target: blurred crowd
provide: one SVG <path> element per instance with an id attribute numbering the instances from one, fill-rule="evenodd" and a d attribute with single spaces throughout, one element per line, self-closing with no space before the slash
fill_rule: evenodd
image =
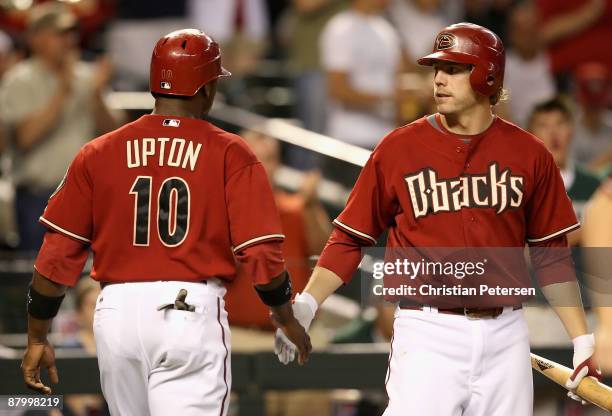
<path id="1" fill-rule="evenodd" d="M 496 113 L 539 136 L 554 156 L 578 216 L 586 219 L 583 230 L 570 235 L 571 245 L 612 247 L 611 225 L 612 189 L 609 177 L 612 170 L 612 49 L 612 0 L 136 0 L 0 0 L 0 248 L 32 253 L 39 248 L 44 230 L 37 222 L 49 197 L 59 185 L 72 158 L 84 143 L 130 119 L 127 113 L 110 106 L 110 91 L 147 91 L 150 53 L 157 38 L 178 28 L 193 27 L 204 30 L 222 45 L 224 65 L 234 76 L 218 85 L 226 103 L 268 116 L 290 118 L 307 129 L 370 150 L 392 129 L 435 111 L 431 69 L 416 66 L 416 59 L 430 52 L 436 32 L 453 22 L 468 21 L 490 28 L 502 38 L 506 47 L 505 87 L 509 98 L 495 107 Z M 287 239 L 283 249 L 298 292 L 304 287 L 310 271 L 309 257 L 320 252 L 332 227 L 328 215 L 316 193 L 322 176 L 350 188 L 358 172 L 295 148 L 284 149 L 276 139 L 246 130 L 242 134 L 263 163 L 273 182 L 282 164 L 306 172 L 298 192 L 290 193 L 277 186 L 275 193 Z M 245 279 L 238 279 L 227 300 L 233 324 L 269 332 L 268 316 Z M 73 334 L 72 344 L 92 350 L 91 307 L 99 289 L 85 279 L 76 290 L 76 315 L 55 330 Z M 389 339 L 390 310 L 381 307 L 337 336 L 339 342 Z M 80 397 L 71 404 L 77 414 L 87 414 L 83 407 L 104 408 L 100 397 Z"/>
<path id="2" fill-rule="evenodd" d="M 612 0 L 336 0 L 81 0 L 77 1 L 7 0 L 0 2 L 0 165 L 0 240 L 5 246 L 34 251 L 38 248 L 43 230 L 36 221 L 49 196 L 60 182 L 76 150 L 86 141 L 119 125 L 127 117 L 107 104 L 109 91 L 147 90 L 150 50 L 156 38 L 175 29 L 189 26 L 203 29 L 222 44 L 224 64 L 235 76 L 220 85 L 227 103 L 269 116 L 293 118 L 305 128 L 371 150 L 391 129 L 433 112 L 431 71 L 416 64 L 416 59 L 431 50 L 433 37 L 443 27 L 457 21 L 470 21 L 493 29 L 505 42 L 507 53 L 505 84 L 510 99 L 496 106 L 496 113 L 537 134 L 554 153 L 579 214 L 601 180 L 609 174 L 612 158 L 612 115 L 610 111 L 612 76 L 612 49 L 605 47 L 612 36 Z M 358 171 L 315 157 L 299 149 L 282 150 L 282 163 L 300 169 L 319 169 L 332 180 L 350 188 Z"/>

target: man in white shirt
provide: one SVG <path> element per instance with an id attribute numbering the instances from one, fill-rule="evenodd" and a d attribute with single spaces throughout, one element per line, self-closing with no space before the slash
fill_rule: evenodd
<path id="1" fill-rule="evenodd" d="M 371 149 L 375 147 L 379 140 L 395 127 L 396 114 L 395 93 L 397 85 L 397 75 L 400 68 L 401 56 L 400 43 L 397 35 L 392 26 L 380 14 L 385 10 L 388 0 L 353 0 L 350 9 L 335 16 L 327 25 L 321 37 L 321 57 L 322 65 L 327 74 L 329 103 L 327 134 L 352 144 Z"/>
<path id="2" fill-rule="evenodd" d="M 510 47 L 506 57 L 505 87 L 509 90 L 510 98 L 508 105 L 511 120 L 522 127 L 526 127 L 529 115 L 532 110 L 537 104 L 553 98 L 556 93 L 556 87 L 550 69 L 548 57 L 541 45 L 538 36 L 537 18 L 533 6 L 527 5 L 520 5 L 513 9 L 510 14 L 508 20 Z"/>

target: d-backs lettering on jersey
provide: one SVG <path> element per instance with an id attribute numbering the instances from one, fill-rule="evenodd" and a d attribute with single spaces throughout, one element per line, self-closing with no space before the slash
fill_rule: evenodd
<path id="1" fill-rule="evenodd" d="M 579 227 L 558 169 L 551 155 L 537 138 L 516 126 L 497 117 L 486 131 L 476 136 L 460 136 L 446 131 L 437 115 L 423 118 L 394 131 L 384 138 L 374 151 L 362 171 L 343 211 L 334 222 L 337 227 L 372 244 L 385 229 L 389 228 L 387 247 L 521 247 L 527 242 L 541 242 L 561 235 Z"/>
<path id="2" fill-rule="evenodd" d="M 523 197 L 523 177 L 514 174 L 508 169 L 501 171 L 497 163 L 490 164 L 487 174 L 467 174 L 456 178 L 440 179 L 435 169 L 427 168 L 405 177 L 411 199 L 414 214 L 416 218 L 441 212 L 452 212 L 457 211 L 464 207 L 470 207 L 495 208 L 498 214 L 509 208 L 517 208 L 521 205 Z"/>
<path id="3" fill-rule="evenodd" d="M 116 282 L 163 280 L 199 281 L 214 277 L 230 280 L 236 275 L 236 262 L 234 254 L 251 245 L 271 240 L 283 240 L 279 218 L 267 176 L 262 166 L 242 139 L 217 128 L 206 121 L 179 117 L 170 119 L 159 115 L 145 115 L 139 119 L 90 142 L 82 148 L 73 161 L 62 184 L 51 198 L 40 221 L 49 228 L 91 246 L 94 256 L 92 277 L 98 280 Z"/>

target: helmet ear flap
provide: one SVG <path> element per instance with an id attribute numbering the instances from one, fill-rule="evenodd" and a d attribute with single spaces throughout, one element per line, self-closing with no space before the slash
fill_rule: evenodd
<path id="1" fill-rule="evenodd" d="M 482 95 L 487 95 L 488 91 L 490 88 L 487 84 L 487 77 L 489 76 L 489 72 L 481 65 L 476 64 L 473 67 L 470 78 L 470 82 L 473 90 Z"/>

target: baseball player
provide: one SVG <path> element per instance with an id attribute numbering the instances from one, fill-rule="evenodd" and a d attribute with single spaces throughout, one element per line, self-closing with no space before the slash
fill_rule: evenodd
<path id="1" fill-rule="evenodd" d="M 263 167 L 240 137 L 230 134 L 203 120 L 213 103 L 218 78 L 231 75 L 222 67 L 219 45 L 199 30 L 189 29 L 173 32 L 160 39 L 152 52 L 150 89 L 155 99 L 154 112 L 86 144 L 77 155 L 39 220 L 49 229 L 36 261 L 28 296 L 28 344 L 22 364 L 24 380 L 29 388 L 48 394 L 52 390 L 40 380 L 40 367 L 47 367 L 52 383 L 59 381 L 52 348 L 46 335 L 67 287 L 76 284 L 90 249 L 93 255 L 92 277 L 100 282 L 103 288 L 95 306 L 94 329 L 102 389 L 112 415 L 226 415 L 231 384 L 230 355 L 230 336 L 224 304 L 225 282 L 233 278 L 239 265 L 250 275 L 263 302 L 269 305 L 275 321 L 281 325 L 301 352 L 301 360 L 306 360 L 310 346 L 308 335 L 295 319 L 290 306 L 291 286 L 281 253 L 282 234 L 273 196 Z"/>
<path id="2" fill-rule="evenodd" d="M 532 256 L 539 283 L 549 300 L 563 294 L 568 303 L 553 305 L 574 344 L 574 372 L 567 386 L 573 390 L 585 375 L 600 376 L 591 358 L 594 348 L 593 334 L 589 335 L 574 273 L 558 273 L 557 264 L 570 262 L 565 234 L 579 226 L 552 156 L 534 136 L 496 116 L 492 110 L 503 94 L 505 54 L 502 42 L 494 33 L 478 25 L 459 23 L 443 29 L 435 39 L 433 53 L 418 60 L 421 65 L 433 66 L 435 100 L 438 112 L 397 129 L 386 136 L 373 152 L 360 174 L 344 210 L 334 222 L 335 228 L 304 292 L 296 296 L 293 313 L 307 330 L 319 305 L 342 284 L 348 281 L 360 262 L 362 247 L 373 245 L 384 230 L 389 229 L 386 247 L 516 247 L 520 252 L 526 244 L 567 253 L 553 262 L 545 261 L 546 255 Z M 396 311 L 386 385 L 389 401 L 385 416 L 423 415 L 518 416 L 532 415 L 533 394 L 527 328 L 521 309 L 521 297 L 510 303 L 472 308 L 462 307 L 446 308 L 428 304 L 417 294 L 400 303 Z M 280 361 L 286 363 L 293 359 L 295 348 L 279 329 L 276 336 L 276 351 Z"/>

